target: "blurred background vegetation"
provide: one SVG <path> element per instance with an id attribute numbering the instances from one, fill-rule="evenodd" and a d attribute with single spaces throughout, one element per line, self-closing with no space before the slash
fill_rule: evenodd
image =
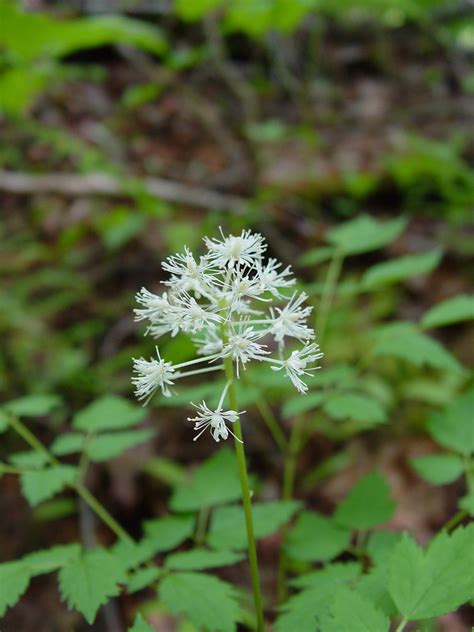
<path id="1" fill-rule="evenodd" d="M 257 411 L 271 402 L 287 430 L 297 414 L 318 427 L 299 464 L 300 494 L 311 507 L 327 508 L 348 488 L 365 463 L 378 464 L 389 476 L 401 507 L 396 524 L 425 538 L 456 511 L 453 499 L 464 493 L 462 480 L 433 490 L 408 467 L 409 458 L 435 450 L 426 433 L 426 420 L 470 387 L 474 331 L 467 307 L 461 322 L 424 333 L 434 325 L 422 317 L 433 305 L 472 289 L 474 242 L 474 5 L 446 0 L 82 0 L 3 2 L 0 7 L 0 195 L 0 393 L 2 402 L 28 395 L 55 394 L 61 403 L 36 428 L 46 442 L 66 429 L 72 414 L 103 394 L 131 395 L 131 357 L 150 356 L 153 346 L 133 321 L 134 294 L 142 285 L 158 291 L 162 277 L 160 260 L 186 246 L 199 251 L 202 236 L 249 227 L 262 232 L 270 243 L 271 255 L 294 266 L 318 313 L 322 298 L 327 308 L 318 324 L 326 363 L 304 405 L 278 377 L 248 371 L 245 398 Z M 182 478 L 184 465 L 201 461 L 215 446 L 191 441 L 184 408 L 175 407 L 216 388 L 212 383 L 180 390 L 171 410 L 160 406 L 148 412 L 149 425 L 157 430 L 157 440 L 92 472 L 93 485 L 132 532 L 143 518 L 160 512 L 166 503 L 168 487 Z M 73 530 L 74 503 L 49 501 L 30 514 L 12 479 L 1 479 L 2 553 L 6 559 L 49 539 L 50 519 L 62 519 L 65 529 Z M 262 496 L 272 499 L 279 484 L 280 464 L 271 436 L 260 425 L 247 440 L 252 469 L 259 475 Z M 45 582 L 11 626 L 25 630 L 44 610 L 59 619 Z M 371 266 L 404 256 L 415 257 L 400 269 L 369 275 Z M 191 353 L 188 343 L 173 339 L 162 352 L 176 362 Z M 467 615 L 448 621 L 444 630 L 467 630 Z M 3 434 L 0 453 L 19 448 L 17 439 Z M 370 238 L 376 222 L 388 222 L 385 237 Z M 350 221 L 348 233 L 337 227 Z"/>

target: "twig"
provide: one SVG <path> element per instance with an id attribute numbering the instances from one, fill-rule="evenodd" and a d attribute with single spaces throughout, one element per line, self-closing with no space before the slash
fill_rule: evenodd
<path id="1" fill-rule="evenodd" d="M 238 214 L 244 212 L 246 207 L 245 199 L 235 196 L 220 193 L 210 190 L 164 179 L 149 177 L 137 180 L 132 178 L 122 181 L 118 178 L 104 173 L 75 174 L 65 173 L 53 173 L 41 175 L 8 171 L 0 171 L 0 190 L 17 194 L 48 193 L 56 193 L 74 196 L 93 195 L 130 196 L 136 184 L 143 186 L 145 191 L 161 200 L 209 209 L 227 211 Z"/>

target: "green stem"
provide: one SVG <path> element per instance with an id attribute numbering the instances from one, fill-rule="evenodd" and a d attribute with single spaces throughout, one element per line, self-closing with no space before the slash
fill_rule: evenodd
<path id="1" fill-rule="evenodd" d="M 320 344 L 322 342 L 326 327 L 329 313 L 333 300 L 337 283 L 341 272 L 344 259 L 344 253 L 342 249 L 336 248 L 334 252 L 329 265 L 325 282 L 318 310 L 318 315 L 316 321 L 316 330 Z"/>
<path id="2" fill-rule="evenodd" d="M 442 531 L 449 532 L 451 531 L 466 518 L 470 514 L 465 510 L 460 510 L 443 526 Z"/>
<path id="3" fill-rule="evenodd" d="M 408 619 L 404 618 L 400 623 L 396 629 L 395 632 L 402 632 L 404 628 L 408 622 Z"/>
<path id="4" fill-rule="evenodd" d="M 282 491 L 282 500 L 290 500 L 293 496 L 297 460 L 301 447 L 302 442 L 303 416 L 300 416 L 295 419 L 291 432 L 285 457 Z M 288 560 L 284 552 L 284 547 L 288 531 L 288 525 L 284 525 L 280 531 L 280 553 L 277 576 L 277 600 L 279 605 L 287 599 L 286 581 L 287 564 Z"/>
<path id="5" fill-rule="evenodd" d="M 76 491 L 97 515 L 115 534 L 118 538 L 129 542 L 133 542 L 131 536 L 127 533 L 98 500 L 89 491 L 82 483 L 78 482 L 70 483 L 70 487 Z M 10 416 L 9 419 L 9 425 L 37 452 L 45 455 L 50 463 L 56 465 L 60 463 L 49 451 L 46 447 L 23 423 L 20 419 Z"/>
<path id="6" fill-rule="evenodd" d="M 287 450 L 287 440 L 279 424 L 277 419 L 265 399 L 260 397 L 256 400 L 256 404 L 261 416 L 270 432 L 275 442 L 284 454 Z"/>
<path id="7" fill-rule="evenodd" d="M 250 567 L 253 591 L 257 620 L 257 632 L 264 632 L 263 606 L 260 585 L 256 547 L 253 524 L 251 497 L 246 462 L 244 446 L 242 442 L 242 432 L 239 419 L 233 425 L 232 429 L 237 439 L 234 441 L 239 470 L 246 527 Z M 231 409 L 238 410 L 234 376 L 234 369 L 231 357 L 225 358 L 225 371 L 229 384 L 228 396 Z"/>
<path id="8" fill-rule="evenodd" d="M 204 543 L 206 535 L 206 531 L 210 512 L 208 507 L 204 507 L 200 509 L 198 514 L 196 528 L 194 538 L 196 545 L 200 546 Z"/>

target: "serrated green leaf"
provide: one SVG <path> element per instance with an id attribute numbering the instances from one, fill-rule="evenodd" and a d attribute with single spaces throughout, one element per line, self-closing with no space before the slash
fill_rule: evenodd
<path id="1" fill-rule="evenodd" d="M 128 632 L 155 632 L 155 629 L 148 624 L 145 620 L 141 614 L 138 614 L 135 619 L 133 626 L 129 628 Z M 146 570 L 152 570 L 151 568 Z"/>
<path id="2" fill-rule="evenodd" d="M 284 417 L 287 418 L 310 411 L 319 407 L 324 400 L 325 396 L 322 392 L 310 392 L 303 397 L 299 396 L 288 399 L 283 405 L 282 412 Z"/>
<path id="3" fill-rule="evenodd" d="M 156 551 L 167 551 L 176 547 L 193 534 L 195 522 L 195 518 L 186 516 L 167 516 L 167 517 L 146 521 L 143 526 L 147 537 L 153 539 L 159 547 Z"/>
<path id="4" fill-rule="evenodd" d="M 133 404 L 126 399 L 118 396 L 111 395 L 107 395 L 93 402 L 85 408 L 78 412 L 73 419 L 73 427 L 79 430 L 88 431 L 97 431 L 126 428 L 137 425 L 146 417 L 147 413 L 144 408 Z"/>
<path id="5" fill-rule="evenodd" d="M 403 539 L 395 548 L 392 555 L 390 567 L 390 593 L 400 612 L 408 620 L 417 620 L 439 616 L 455 610 L 474 595 L 474 523 L 464 527 L 460 527 L 450 535 L 444 532 L 440 533 L 431 543 L 425 553 L 409 535 L 405 534 Z"/>
<path id="6" fill-rule="evenodd" d="M 474 425 L 473 421 L 474 399 L 474 389 L 472 389 L 461 396 L 450 405 L 440 414 L 436 414 L 431 417 L 428 423 L 428 429 L 432 437 L 440 444 L 455 451 L 468 456 L 474 452 Z"/>
<path id="7" fill-rule="evenodd" d="M 61 569 L 58 576 L 61 596 L 67 603 L 69 608 L 75 608 L 83 614 L 89 624 L 93 624 L 98 609 L 109 599 L 120 593 L 119 583 L 125 582 L 125 576 L 122 565 L 109 553 L 105 549 L 97 548 L 85 552 L 73 563 Z"/>
<path id="8" fill-rule="evenodd" d="M 386 522 L 392 517 L 395 508 L 395 504 L 390 495 L 390 487 L 381 474 L 374 472 L 361 478 L 351 490 L 344 500 L 339 504 L 333 516 L 334 520 L 341 525 L 349 528 L 363 531 Z"/>
<path id="9" fill-rule="evenodd" d="M 321 618 L 319 629 L 322 632 L 388 632 L 390 627 L 390 619 L 374 606 L 369 599 L 364 596 L 346 588 L 340 588 L 331 601 L 328 613 Z"/>
<path id="10" fill-rule="evenodd" d="M 237 621 L 239 617 L 239 608 L 236 598 L 236 592 L 233 586 L 215 577 L 201 573 L 180 573 L 171 574 L 164 578 L 160 584 L 159 593 L 160 600 L 175 614 L 184 614 L 197 628 L 203 628 L 210 632 L 235 632 Z"/>
<path id="11" fill-rule="evenodd" d="M 31 574 L 29 568 L 21 562 L 9 562 L 0 564 L 0 618 L 4 615 L 8 607 L 15 605 L 27 589 L 29 584 Z"/>
<path id="12" fill-rule="evenodd" d="M 350 542 L 351 531 L 339 525 L 329 518 L 316 512 L 307 511 L 300 513 L 293 529 L 289 533 L 286 547 L 286 552 L 291 559 L 308 562 L 319 561 L 328 561 L 336 557 L 346 549 Z"/>
<path id="13" fill-rule="evenodd" d="M 161 573 L 161 569 L 155 566 L 153 567 L 141 568 L 137 570 L 131 575 L 127 585 L 127 589 L 128 593 L 136 592 L 145 588 L 152 585 L 160 577 Z"/>
<path id="14" fill-rule="evenodd" d="M 348 222 L 329 231 L 327 238 L 329 242 L 341 248 L 345 255 L 352 255 L 364 253 L 378 249 L 394 241 L 401 233 L 405 228 L 407 221 L 403 218 L 398 218 L 393 220 L 382 222 L 378 222 L 368 215 L 362 215 Z"/>
<path id="15" fill-rule="evenodd" d="M 4 409 L 16 416 L 25 416 L 27 417 L 42 416 L 49 414 L 53 409 L 58 407 L 61 403 L 61 399 L 57 395 L 45 394 L 43 395 L 31 395 L 19 398 L 15 400 L 11 401 L 4 405 Z"/>
<path id="16" fill-rule="evenodd" d="M 370 600 L 371 603 L 388 617 L 392 617 L 396 615 L 398 611 L 388 590 L 389 578 L 389 558 L 376 566 L 369 569 L 369 571 L 360 577 L 356 584 L 356 588 L 358 593 Z"/>
<path id="17" fill-rule="evenodd" d="M 194 471 L 190 481 L 176 487 L 171 498 L 170 505 L 173 510 L 181 512 L 196 511 L 204 507 L 209 507 L 237 500 L 241 494 L 240 481 L 235 454 L 228 448 L 223 448 L 214 454 Z"/>
<path id="18" fill-rule="evenodd" d="M 128 570 L 138 566 L 143 563 L 151 559 L 160 549 L 159 543 L 151 538 L 147 537 L 137 542 L 133 542 L 122 540 L 117 541 L 110 549 L 111 554 L 121 563 L 124 569 Z"/>
<path id="19" fill-rule="evenodd" d="M 400 540 L 402 536 L 402 532 L 382 531 L 376 531 L 371 533 L 367 542 L 366 549 L 372 561 L 379 565 L 388 560 L 395 546 Z"/>
<path id="20" fill-rule="evenodd" d="M 166 568 L 184 571 L 189 571 L 204 570 L 210 568 L 216 568 L 231 565 L 241 561 L 245 557 L 243 554 L 225 549 L 221 550 L 210 550 L 202 548 L 197 548 L 187 551 L 179 552 L 169 555 L 166 559 L 164 564 Z"/>
<path id="21" fill-rule="evenodd" d="M 236 550 L 247 548 L 247 539 L 243 507 L 238 506 L 218 507 L 213 513 L 208 535 L 208 545 L 217 548 L 228 548 Z M 302 504 L 297 501 L 273 501 L 275 502 L 253 504 L 252 510 L 255 538 L 262 538 L 275 533 L 283 524 L 287 523 Z"/>
<path id="22" fill-rule="evenodd" d="M 20 452 L 14 453 L 9 456 L 9 461 L 14 465 L 21 468 L 42 468 L 49 461 L 48 457 L 49 456 L 45 453 L 34 451 L 26 451 L 24 452 Z"/>
<path id="23" fill-rule="evenodd" d="M 459 372 L 463 371 L 462 367 L 454 356 L 449 353 L 439 342 L 420 332 L 415 331 L 408 326 L 396 324 L 377 334 L 375 344 L 371 351 L 375 355 L 383 355 L 395 357 L 410 362 L 416 366 L 427 366 L 443 370 L 449 370 Z"/>
<path id="24" fill-rule="evenodd" d="M 73 482 L 77 474 L 77 468 L 67 465 L 54 465 L 42 470 L 25 472 L 21 476 L 21 485 L 23 494 L 30 504 L 34 506 L 45 500 L 50 498 Z"/>
<path id="25" fill-rule="evenodd" d="M 456 480 L 463 473 L 464 469 L 463 461 L 459 456 L 451 454 L 434 454 L 410 459 L 410 464 L 421 477 L 425 480 L 436 485 L 441 485 L 448 484 Z"/>
<path id="26" fill-rule="evenodd" d="M 415 276 L 428 274 L 436 268 L 440 261 L 442 255 L 438 250 L 417 255 L 409 255 L 378 264 L 373 266 L 366 271 L 362 278 L 363 286 L 369 289 L 400 282 Z"/>
<path id="27" fill-rule="evenodd" d="M 426 312 L 422 319 L 421 324 L 424 328 L 439 327 L 465 321 L 474 320 L 474 296 L 468 295 L 458 295 L 444 301 L 436 305 Z"/>
<path id="28" fill-rule="evenodd" d="M 156 431 L 149 429 L 133 430 L 121 432 L 105 433 L 93 438 L 87 448 L 87 451 L 91 460 L 98 462 L 106 461 L 117 457 L 126 451 L 140 444 L 150 440 L 154 435 Z"/>
<path id="29" fill-rule="evenodd" d="M 298 630 L 298 632 L 315 632 L 317 617 L 324 608 L 336 589 L 350 582 L 354 581 L 360 572 L 360 567 L 356 564 L 332 564 L 323 569 L 294 580 L 291 584 L 303 587 L 303 591 L 290 597 L 281 607 L 281 611 L 275 623 L 275 631 L 280 632 L 287 632 L 291 630 Z"/>
<path id="30" fill-rule="evenodd" d="M 79 544 L 68 544 L 55 546 L 48 549 L 34 552 L 27 555 L 22 558 L 21 562 L 29 568 L 32 576 L 48 573 L 52 571 L 67 565 L 78 559 L 81 552 L 81 548 Z"/>
<path id="31" fill-rule="evenodd" d="M 384 423 L 387 419 L 387 415 L 381 404 L 376 400 L 367 395 L 359 393 L 343 392 L 337 392 L 327 396 L 323 406 L 324 411 L 332 418 L 337 420 L 350 419 L 368 426 Z"/>
<path id="32" fill-rule="evenodd" d="M 51 445 L 50 449 L 53 454 L 57 456 L 64 456 L 80 452 L 82 452 L 86 439 L 86 435 L 81 433 L 66 433 L 58 436 Z"/>

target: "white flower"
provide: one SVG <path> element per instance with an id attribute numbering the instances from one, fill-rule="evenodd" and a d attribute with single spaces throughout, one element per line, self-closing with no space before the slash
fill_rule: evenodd
<path id="1" fill-rule="evenodd" d="M 194 342 L 197 348 L 197 353 L 201 355 L 208 355 L 221 354 L 224 344 L 222 339 L 218 332 L 211 328 L 207 331 L 205 333 L 202 338 L 193 338 L 193 342 Z"/>
<path id="2" fill-rule="evenodd" d="M 216 274 L 216 270 L 209 258 L 200 257 L 199 264 L 186 246 L 183 254 L 179 254 L 169 257 L 162 264 L 163 269 L 171 274 L 171 279 L 168 281 L 164 281 L 164 284 L 174 288 L 176 291 L 194 292 L 198 298 L 202 295 L 206 294 L 212 284 L 212 274 Z"/>
<path id="3" fill-rule="evenodd" d="M 243 328 L 238 332 L 232 334 L 223 348 L 222 353 L 223 357 L 229 356 L 236 362 L 237 374 L 239 378 L 239 371 L 240 363 L 244 367 L 251 359 L 261 360 L 264 355 L 271 353 L 263 348 L 267 345 L 262 345 L 256 342 L 261 336 L 261 332 L 254 331 L 252 327 Z"/>
<path id="4" fill-rule="evenodd" d="M 312 365 L 325 354 L 319 352 L 319 346 L 313 343 L 307 345 L 300 350 L 294 350 L 291 354 L 289 358 L 281 362 L 280 366 L 273 366 L 272 369 L 276 371 L 284 368 L 287 375 L 290 379 L 297 390 L 302 393 L 306 393 L 308 388 L 305 382 L 301 379 L 300 375 L 312 375 L 313 371 L 319 369 L 319 366 L 308 367 L 308 365 Z"/>
<path id="5" fill-rule="evenodd" d="M 137 375 L 132 378 L 132 382 L 135 386 L 135 395 L 140 400 L 146 399 L 146 404 L 158 388 L 161 388 L 163 395 L 169 397 L 171 393 L 168 387 L 174 384 L 172 380 L 175 370 L 171 363 L 163 360 L 160 355 L 158 348 L 156 348 L 157 359 L 151 359 L 148 361 L 143 358 L 133 360 L 134 364 L 133 370 Z"/>
<path id="6" fill-rule="evenodd" d="M 296 279 L 292 276 L 291 267 L 288 266 L 280 272 L 277 270 L 283 265 L 273 258 L 270 258 L 265 265 L 258 263 L 257 266 L 257 277 L 263 291 L 268 291 L 276 297 L 281 298 L 280 288 L 289 287 L 296 283 Z"/>
<path id="7" fill-rule="evenodd" d="M 209 258 L 219 266 L 228 266 L 232 269 L 237 265 L 242 265 L 251 267 L 261 260 L 263 254 L 267 247 L 264 241 L 263 236 L 257 233 L 253 233 L 249 230 L 243 230 L 239 236 L 230 235 L 226 237 L 222 233 L 222 241 L 205 237 L 204 241 L 209 251 Z"/>
<path id="8" fill-rule="evenodd" d="M 215 313 L 216 305 L 206 309 L 199 304 L 196 300 L 187 293 L 184 293 L 178 296 L 180 303 L 179 308 L 179 325 L 182 330 L 187 333 L 197 333 L 207 326 L 211 326 L 222 321 L 222 317 Z"/>
<path id="9" fill-rule="evenodd" d="M 275 341 L 281 345 L 284 343 L 284 338 L 288 336 L 295 338 L 301 341 L 306 341 L 314 338 L 314 330 L 307 326 L 306 322 L 312 310 L 312 306 L 301 307 L 302 303 L 309 297 L 303 292 L 298 297 L 295 292 L 286 305 L 282 309 L 278 307 L 270 309 L 274 321 L 269 330 L 275 337 Z M 278 316 L 275 316 L 275 312 L 278 312 Z"/>
<path id="10" fill-rule="evenodd" d="M 216 410 L 211 410 L 204 401 L 198 405 L 194 405 L 198 412 L 196 417 L 190 418 L 188 416 L 188 421 L 194 422 L 194 428 L 198 433 L 193 440 L 196 441 L 209 427 L 212 436 L 217 443 L 221 438 L 226 440 L 230 434 L 239 441 L 242 442 L 226 425 L 228 423 L 234 423 L 239 419 L 239 415 L 246 411 L 237 412 L 232 410 L 223 411 L 219 406 Z"/>

